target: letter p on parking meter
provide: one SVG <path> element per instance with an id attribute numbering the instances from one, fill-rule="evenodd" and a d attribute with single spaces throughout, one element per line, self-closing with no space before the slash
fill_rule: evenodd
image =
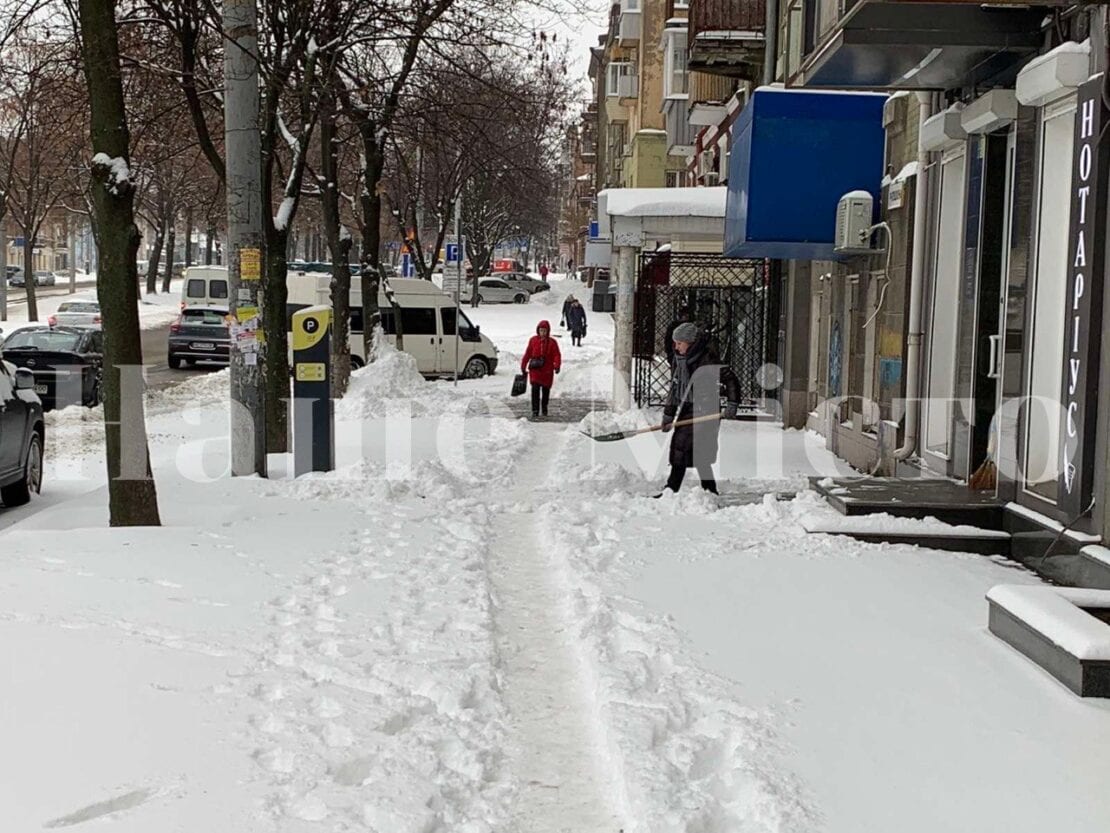
<path id="1" fill-rule="evenodd" d="M 331 310 L 329 306 L 315 306 L 296 311 L 292 317 L 292 333 L 294 388 L 293 429 L 294 475 L 298 476 L 311 471 L 332 471 L 335 466 L 334 414 L 331 393 L 330 370 Z"/>

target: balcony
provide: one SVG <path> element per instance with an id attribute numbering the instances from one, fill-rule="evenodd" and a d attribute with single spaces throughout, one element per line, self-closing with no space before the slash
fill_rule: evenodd
<path id="1" fill-rule="evenodd" d="M 667 139 L 667 153 L 671 155 L 692 156 L 698 128 L 690 123 L 687 107 L 687 101 L 684 97 L 666 100 L 663 105 L 665 116 L 665 127 Z"/>
<path id="2" fill-rule="evenodd" d="M 736 79 L 725 76 L 696 72 L 690 72 L 690 93 L 688 105 L 690 123 L 697 126 L 716 126 L 727 116 L 727 104 L 736 90 Z"/>
<path id="3" fill-rule="evenodd" d="M 753 80 L 760 78 L 765 46 L 765 0 L 689 0 L 688 20 L 689 46 L 689 68 L 705 72 Z"/>
<path id="4" fill-rule="evenodd" d="M 642 17 L 641 0 L 622 0 L 618 19 L 617 32 L 618 46 L 623 47 L 634 46 L 638 44 L 641 36 L 642 28 Z"/>
<path id="5" fill-rule="evenodd" d="M 792 0 L 787 6 L 786 71 L 789 85 L 808 87 L 925 90 L 1012 84 L 1019 67 L 1044 44 L 1041 26 L 1046 8 L 1029 8 L 1037 2 L 1020 6 L 951 0 L 924 3 L 919 0 L 846 0 L 839 9 L 822 5 L 815 14 L 807 14 L 803 0 Z"/>

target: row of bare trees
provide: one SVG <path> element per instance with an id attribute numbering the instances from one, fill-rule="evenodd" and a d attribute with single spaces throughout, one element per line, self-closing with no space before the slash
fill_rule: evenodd
<path id="1" fill-rule="evenodd" d="M 350 370 L 347 336 L 352 254 L 358 251 L 368 356 L 376 317 L 384 235 L 418 236 L 431 227 L 434 239 L 416 245 L 421 274 L 430 276 L 456 201 L 463 196 L 465 230 L 476 270 L 486 270 L 495 245 L 508 234 L 533 234 L 554 224 L 552 188 L 556 147 L 569 94 L 564 60 L 545 38 L 525 37 L 536 0 L 258 0 L 263 202 L 266 206 L 263 323 L 268 342 L 265 366 L 266 450 L 288 451 L 287 257 L 302 211 L 323 227 L 333 271 L 337 386 L 344 389 Z M 28 273 L 31 247 L 43 223 L 58 208 L 91 215 L 99 254 L 98 288 L 105 330 L 105 408 L 112 524 L 158 523 L 141 403 L 125 409 L 120 368 L 142 364 L 137 311 L 140 281 L 135 260 L 141 243 L 137 220 L 154 229 L 144 289 L 152 291 L 169 287 L 176 231 L 183 216 L 187 235 L 199 224 L 210 241 L 223 224 L 226 163 L 223 141 L 222 71 L 225 40 L 219 0 L 0 0 L 0 38 L 0 223 L 6 210 L 25 236 Z M 540 0 L 552 10 L 577 0 Z M 423 258 L 424 243 L 431 242 L 432 258 Z M 416 223 L 418 212 L 433 223 Z"/>

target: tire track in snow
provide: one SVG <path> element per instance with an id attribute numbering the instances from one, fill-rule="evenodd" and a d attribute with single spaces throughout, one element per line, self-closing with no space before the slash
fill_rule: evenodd
<path id="1" fill-rule="evenodd" d="M 606 754 L 596 700 L 588 682 L 592 677 L 579 650 L 570 609 L 571 595 L 564 570 L 552 559 L 548 543 L 541 541 L 535 511 L 557 448 L 564 444 L 556 426 L 538 428 L 537 446 L 519 461 L 513 491 L 526 503 L 525 511 L 502 512 L 495 521 L 489 556 L 489 568 L 496 601 L 495 616 L 503 665 L 505 697 L 510 716 L 509 765 L 521 787 L 512 814 L 512 833 L 618 833 L 624 826 L 617 796 L 621 795 L 620 780 Z"/>

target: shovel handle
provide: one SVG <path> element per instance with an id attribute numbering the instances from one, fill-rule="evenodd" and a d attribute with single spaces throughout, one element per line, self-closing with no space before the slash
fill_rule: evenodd
<path id="1" fill-rule="evenodd" d="M 691 418 L 671 423 L 671 427 L 673 428 L 713 421 L 721 419 L 721 414 L 717 413 Z M 660 424 L 635 431 L 630 433 L 629 436 L 663 430 L 663 424 Z"/>

